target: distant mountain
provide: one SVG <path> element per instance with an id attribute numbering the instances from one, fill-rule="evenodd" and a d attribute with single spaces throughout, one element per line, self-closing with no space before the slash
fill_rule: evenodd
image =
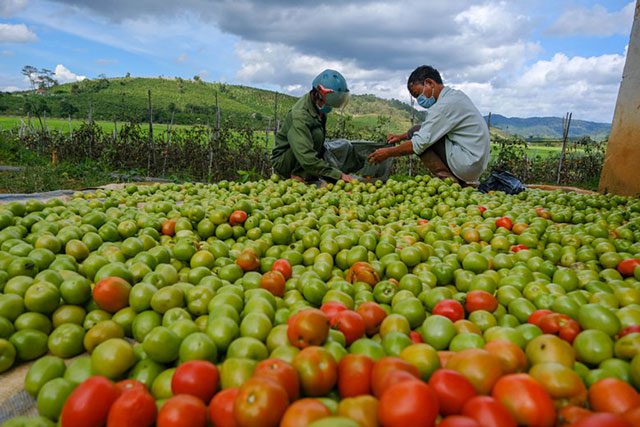
<path id="1" fill-rule="evenodd" d="M 527 118 L 507 117 L 497 114 L 491 114 L 491 128 L 497 128 L 507 133 L 520 136 L 526 139 L 558 139 L 562 138 L 563 126 L 563 119 L 559 117 L 531 117 Z M 570 124 L 569 133 L 569 138 L 577 138 L 588 136 L 595 140 L 601 140 L 607 138 L 610 132 L 611 124 L 572 119 Z"/>

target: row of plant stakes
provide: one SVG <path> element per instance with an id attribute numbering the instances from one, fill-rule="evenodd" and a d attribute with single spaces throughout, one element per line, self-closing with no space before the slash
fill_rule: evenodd
<path id="1" fill-rule="evenodd" d="M 269 177 L 272 173 L 270 154 L 274 131 L 235 127 L 224 122 L 219 127 L 201 126 L 170 128 L 161 132 L 149 132 L 148 126 L 134 123 L 126 123 L 112 131 L 105 131 L 94 122 L 85 122 L 70 133 L 32 127 L 22 127 L 4 131 L 4 136 L 45 158 L 51 158 L 53 162 L 97 162 L 100 167 L 110 171 L 135 171 L 140 175 L 152 177 L 190 179 L 195 181 L 212 182 L 227 179 L 251 180 Z M 526 141 L 518 137 L 504 138 L 492 135 L 492 159 L 486 174 L 493 170 L 507 170 L 526 183 L 556 183 L 556 174 L 560 157 L 560 149 L 543 156 L 530 154 Z M 568 144 L 561 171 L 560 184 L 596 188 L 604 160 L 605 142 L 596 142 L 587 138 Z M 328 129 L 328 139 L 342 138 L 380 142 L 386 138 L 385 126 L 381 125 L 369 130 L 355 129 L 346 121 L 339 120 L 337 126 Z M 395 159 L 392 174 L 398 177 L 428 173 L 415 156 Z M 384 124 L 386 120 L 378 120 L 379 124 Z"/>

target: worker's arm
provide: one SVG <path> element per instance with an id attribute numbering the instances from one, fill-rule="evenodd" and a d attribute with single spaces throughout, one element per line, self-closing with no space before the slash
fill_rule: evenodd
<path id="1" fill-rule="evenodd" d="M 292 123 L 287 135 L 288 142 L 296 159 L 306 173 L 306 174 L 321 177 L 328 177 L 334 180 L 341 179 L 342 173 L 340 170 L 329 165 L 327 162 L 320 158 L 314 147 L 311 131 L 303 115 L 294 115 L 292 118 Z"/>
<path id="2" fill-rule="evenodd" d="M 411 140 L 407 140 L 396 146 L 391 147 L 381 148 L 375 151 L 369 155 L 369 161 L 373 163 L 380 163 L 388 158 L 409 155 L 413 153 L 413 148 Z"/>
<path id="3" fill-rule="evenodd" d="M 450 132 L 456 125 L 458 120 L 455 113 L 449 104 L 440 104 L 436 103 L 430 110 L 425 120 L 411 138 L 413 148 L 413 152 L 419 155 L 428 149 L 428 148 Z"/>

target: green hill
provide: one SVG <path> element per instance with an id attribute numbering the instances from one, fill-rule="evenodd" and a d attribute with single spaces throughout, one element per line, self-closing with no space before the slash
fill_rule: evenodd
<path id="1" fill-rule="evenodd" d="M 563 130 L 563 119 L 559 117 L 531 117 L 527 118 L 507 117 L 497 114 L 491 114 L 491 127 L 500 129 L 505 132 L 510 134 L 517 135 L 529 140 L 548 139 L 561 139 Z M 607 138 L 611 127 L 611 123 L 603 123 L 580 120 L 573 118 L 570 125 L 569 132 L 569 138 L 578 138 L 587 136 L 597 140 L 602 140 Z"/>
<path id="2" fill-rule="evenodd" d="M 48 117 L 67 117 L 99 120 L 144 122 L 148 121 L 149 92 L 151 99 L 154 123 L 168 123 L 173 119 L 174 124 L 213 124 L 216 116 L 216 104 L 220 109 L 222 120 L 236 126 L 248 126 L 258 130 L 272 125 L 274 116 L 281 120 L 297 98 L 285 94 L 238 85 L 188 80 L 177 78 L 104 78 L 54 86 L 45 95 L 30 91 L 0 94 L 0 115 L 26 116 L 30 111 L 33 117 L 36 111 L 46 110 Z M 410 124 L 413 110 L 417 121 L 421 118 L 421 114 L 408 105 L 396 100 L 386 100 L 370 95 L 355 95 L 344 111 L 350 124 L 356 128 L 377 127 L 382 123 L 393 131 L 406 129 Z M 332 113 L 330 125 L 335 125 L 338 115 Z"/>

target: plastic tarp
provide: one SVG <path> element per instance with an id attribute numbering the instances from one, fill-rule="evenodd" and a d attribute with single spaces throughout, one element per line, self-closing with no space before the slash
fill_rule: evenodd
<path id="1" fill-rule="evenodd" d="M 387 159 L 379 164 L 373 164 L 368 162 L 368 155 L 379 148 L 388 147 L 383 143 L 375 143 L 371 141 L 356 140 L 352 141 L 344 139 L 326 140 L 324 144 L 326 150 L 324 154 L 324 160 L 333 166 L 348 174 L 352 174 L 366 179 L 371 178 L 385 180 L 389 178 L 393 163 L 393 158 Z"/>

